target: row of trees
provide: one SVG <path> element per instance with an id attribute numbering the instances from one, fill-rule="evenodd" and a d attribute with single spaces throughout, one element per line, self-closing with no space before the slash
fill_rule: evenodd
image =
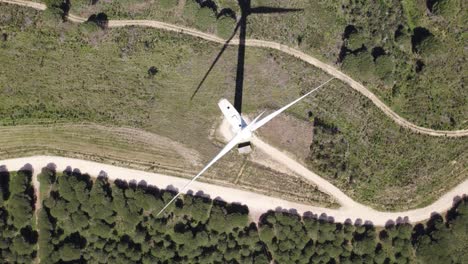
<path id="1" fill-rule="evenodd" d="M 66 21 L 70 11 L 73 1 L 69 0 L 45 0 L 47 7 L 46 13 L 51 17 L 55 19 L 59 18 L 64 21 Z M 106 14 L 101 12 L 101 13 L 91 15 L 85 23 L 86 25 L 91 26 L 96 26 L 102 29 L 107 28 L 108 24 L 108 18 Z M 97 0 L 92 0 L 88 3 L 93 5 L 97 3 Z"/>
<path id="2" fill-rule="evenodd" d="M 220 36 L 227 37 L 231 35 L 236 23 L 236 13 L 230 8 L 224 8 L 218 11 L 218 6 L 215 1 L 207 0 L 189 0 L 185 3 L 184 10 L 184 14 L 197 28 L 205 30 L 216 31 Z M 65 21 L 72 7 L 75 3 L 82 7 L 84 1 L 75 0 L 46 0 L 47 10 L 46 12 L 53 17 L 61 19 Z M 103 29 L 107 28 L 108 24 L 108 18 L 106 14 L 102 12 L 91 15 L 86 23 L 92 26 L 97 26 Z M 162 0 L 158 3 L 163 10 L 169 10 L 177 7 L 177 0 Z M 92 1 L 85 1 L 90 5 L 96 5 L 99 1 L 94 0 Z"/>
<path id="3" fill-rule="evenodd" d="M 68 171 L 57 175 L 52 169 L 43 169 L 39 177 L 43 199 L 36 228 L 31 227 L 34 207 L 34 197 L 31 185 L 31 173 L 23 171 L 16 173 L 2 173 L 0 183 L 0 258 L 1 262 L 31 263 L 38 253 L 41 263 L 76 262 L 109 263 L 269 263 L 272 259 L 277 263 L 413 263 L 417 262 L 450 263 L 466 263 L 468 259 L 468 199 L 463 199 L 448 213 L 446 219 L 436 214 L 426 225 L 419 224 L 414 227 L 407 223 L 389 223 L 384 229 L 377 229 L 370 223 L 335 223 L 326 217 L 301 216 L 282 212 L 268 212 L 262 216 L 258 225 L 249 222 L 247 207 L 215 201 L 205 198 L 188 195 L 179 200 L 162 215 L 155 215 L 174 194 L 144 184 L 128 183 L 121 181 L 109 182 L 103 174 L 95 180 L 76 171 Z"/>
<path id="4" fill-rule="evenodd" d="M 236 22 L 236 13 L 230 8 L 224 8 L 220 9 L 216 2 L 211 0 L 186 0 L 184 8 L 184 17 L 188 19 L 189 23 L 193 23 L 195 27 L 202 30 L 209 31 L 215 31 L 219 35 L 226 38 L 233 34 Z"/>
<path id="5" fill-rule="evenodd" d="M 272 253 L 273 258 L 279 263 L 409 263 L 414 262 L 415 258 L 411 242 L 412 226 L 408 224 L 389 225 L 380 233 L 370 224 L 352 223 L 338 224 L 332 223 L 325 219 L 318 219 L 310 217 L 301 218 L 297 216 L 286 215 L 281 213 L 270 213 L 264 217 L 260 230 L 260 235 L 262 239 L 268 246 Z"/>

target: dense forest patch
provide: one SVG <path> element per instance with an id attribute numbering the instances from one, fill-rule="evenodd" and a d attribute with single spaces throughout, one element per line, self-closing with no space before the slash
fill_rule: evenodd
<path id="1" fill-rule="evenodd" d="M 28 170 L 9 173 L 4 167 L 0 166 L 0 262 L 5 263 L 32 263 L 37 255 L 37 249 L 36 245 L 38 238 L 38 232 L 37 232 L 33 215 L 35 207 L 35 196 L 31 181 L 32 173 Z"/>
<path id="2" fill-rule="evenodd" d="M 38 212 L 38 224 L 24 223 L 21 217 L 14 217 L 10 215 L 32 215 L 33 207 L 29 201 L 28 206 L 10 207 L 15 195 L 30 197 L 31 173 L 26 170 L 19 172 L 2 172 L 0 184 L 1 203 L 0 262 L 31 263 L 35 257 L 42 263 L 173 263 L 223 263 L 286 263 L 428 263 L 467 263 L 468 203 L 467 198 L 458 199 L 454 206 L 445 216 L 433 215 L 427 223 L 413 226 L 401 219 L 389 220 L 385 228 L 376 228 L 369 222 L 358 219 L 344 223 L 334 223 L 331 216 L 316 216 L 311 213 L 301 216 L 284 212 L 266 212 L 257 224 L 248 222 L 248 207 L 185 194 L 161 216 L 155 215 L 174 194 L 143 183 L 118 181 L 110 182 L 104 173 L 95 179 L 70 168 L 63 172 L 55 172 L 50 165 L 38 175 L 41 186 L 41 207 Z"/>

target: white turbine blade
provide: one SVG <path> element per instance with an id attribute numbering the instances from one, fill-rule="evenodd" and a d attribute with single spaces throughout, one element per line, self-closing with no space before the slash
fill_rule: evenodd
<path id="1" fill-rule="evenodd" d="M 227 153 L 241 141 L 242 139 L 241 133 L 237 133 L 231 140 L 205 167 L 189 182 L 181 189 L 179 191 L 160 211 L 157 215 L 158 216 L 172 203 L 177 199 L 179 195 L 183 193 L 187 188 L 190 185 L 199 177 L 211 166 L 222 157 Z"/>
<path id="2" fill-rule="evenodd" d="M 262 111 L 255 119 L 251 121 L 251 123 L 245 128 L 247 129 L 252 127 L 256 125 L 255 124 L 260 117 L 266 112 L 264 111 Z M 252 129 L 251 131 L 253 131 Z"/>
<path id="3" fill-rule="evenodd" d="M 284 111 L 304 98 L 312 93 L 316 91 L 323 86 L 335 78 L 333 77 L 327 81 L 310 91 L 304 95 L 285 106 L 278 110 L 272 113 L 264 118 L 258 122 L 252 125 L 251 130 L 251 131 L 255 131 L 256 130 Z"/>

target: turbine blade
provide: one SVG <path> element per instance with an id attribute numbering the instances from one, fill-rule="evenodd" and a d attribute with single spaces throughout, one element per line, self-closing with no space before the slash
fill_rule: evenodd
<path id="1" fill-rule="evenodd" d="M 242 139 L 241 133 L 239 133 L 231 139 L 228 143 L 211 161 L 195 176 L 181 189 L 179 191 L 159 212 L 157 215 L 158 216 L 171 204 L 178 198 L 180 194 L 181 194 L 199 177 L 210 167 L 217 161 L 227 153 L 241 141 Z"/>
<path id="2" fill-rule="evenodd" d="M 262 111 L 258 116 L 251 121 L 251 123 L 245 128 L 250 128 L 255 125 L 255 124 L 260 117 L 266 112 L 264 111 Z"/>
<path id="3" fill-rule="evenodd" d="M 258 122 L 253 125 L 252 124 L 251 130 L 252 132 L 256 130 L 284 111 L 301 100 L 325 85 L 326 84 L 335 78 L 336 77 L 332 77 L 332 78 L 318 86 L 304 95 L 285 106 L 267 116 Z"/>

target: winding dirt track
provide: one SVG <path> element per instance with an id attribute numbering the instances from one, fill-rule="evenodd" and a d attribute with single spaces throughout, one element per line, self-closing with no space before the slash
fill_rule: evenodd
<path id="1" fill-rule="evenodd" d="M 468 189 L 468 179 L 444 195 L 434 203 L 426 207 L 418 209 L 401 212 L 380 212 L 373 209 L 345 199 L 341 199 L 340 202 L 344 202 L 348 204 L 338 209 L 331 209 L 311 206 L 287 201 L 280 199 L 241 190 L 199 182 L 192 184 L 190 189 L 195 193 L 202 192 L 208 195 L 212 198 L 220 197 L 227 202 L 235 202 L 244 204 L 248 206 L 250 211 L 251 216 L 254 220 L 258 220 L 261 214 L 269 210 L 294 210 L 300 214 L 311 212 L 317 216 L 331 218 L 336 222 L 344 222 L 350 220 L 355 221 L 359 219 L 366 221 L 371 221 L 374 225 L 383 226 L 390 220 L 397 221 L 419 222 L 427 219 L 435 212 L 442 213 L 448 210 L 452 205 L 455 197 L 460 197 L 464 195 Z M 101 172 L 105 172 L 110 180 L 120 179 L 128 181 L 144 181 L 149 185 L 153 185 L 162 188 L 169 186 L 173 188 L 181 189 L 189 180 L 160 174 L 146 172 L 83 160 L 69 158 L 49 156 L 34 156 L 32 157 L 20 158 L 0 161 L 0 166 L 6 166 L 6 169 L 13 171 L 19 170 L 26 164 L 30 164 L 34 171 L 34 176 L 33 183 L 37 183 L 37 175 L 43 167 L 50 163 L 56 164 L 57 171 L 63 171 L 69 166 L 80 169 L 81 173 L 87 173 L 92 176 L 96 176 L 101 174 Z"/>
<path id="2" fill-rule="evenodd" d="M 393 111 L 374 94 L 361 84 L 334 67 L 298 50 L 292 48 L 275 42 L 252 39 L 248 39 L 244 42 L 247 46 L 256 47 L 269 48 L 281 51 L 300 59 L 324 71 L 342 81 L 369 99 L 389 117 L 399 125 L 418 133 L 434 136 L 461 137 L 468 135 L 468 129 L 451 131 L 430 129 L 418 126 L 410 122 Z M 189 28 L 185 27 L 152 20 L 109 20 L 108 25 L 110 27 L 140 26 L 161 29 L 186 34 L 221 44 L 225 44 L 226 40 L 213 35 Z M 20 5 L 30 7 L 39 10 L 44 10 L 48 7 L 44 4 L 22 0 L 0 0 L 1 2 Z M 68 19 L 73 22 L 81 23 L 86 21 L 86 19 L 69 13 Z M 231 45 L 239 45 L 239 39 L 233 39 L 228 43 Z"/>

